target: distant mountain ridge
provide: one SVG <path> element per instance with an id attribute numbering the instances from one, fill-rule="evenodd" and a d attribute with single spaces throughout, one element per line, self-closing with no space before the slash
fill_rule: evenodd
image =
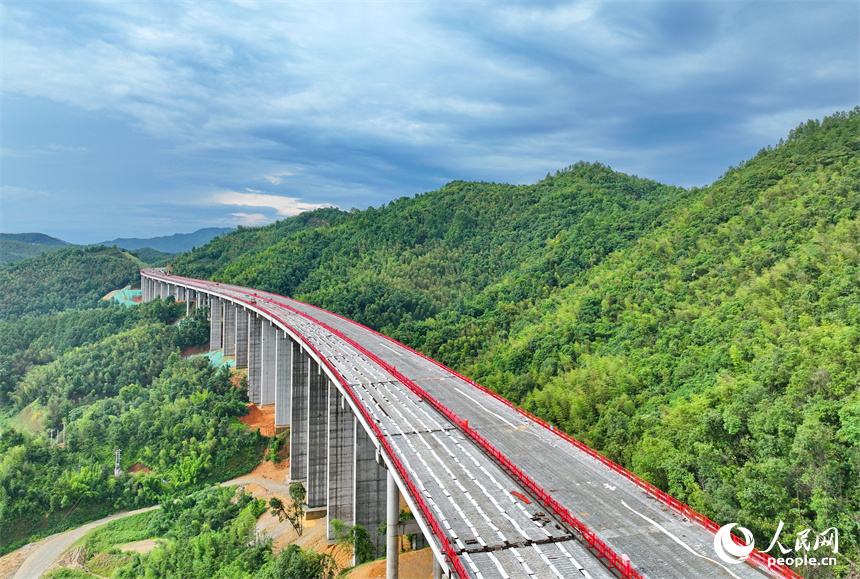
<path id="1" fill-rule="evenodd" d="M 31 258 L 44 253 L 72 245 L 65 241 L 40 233 L 0 233 L 0 265 Z"/>
<path id="2" fill-rule="evenodd" d="M 205 244 L 217 236 L 225 234 L 233 230 L 233 228 L 204 228 L 191 233 L 180 233 L 168 236 L 162 236 L 150 238 L 119 238 L 109 241 L 101 242 L 95 245 L 116 246 L 129 250 L 136 250 L 148 247 L 165 253 L 180 253 Z"/>
<path id="3" fill-rule="evenodd" d="M 32 244 L 36 244 L 54 246 L 65 246 L 72 245 L 71 243 L 58 239 L 42 233 L 0 233 L 0 240 Z"/>

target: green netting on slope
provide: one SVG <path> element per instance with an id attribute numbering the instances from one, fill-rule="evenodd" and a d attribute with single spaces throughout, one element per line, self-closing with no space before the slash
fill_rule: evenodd
<path id="1" fill-rule="evenodd" d="M 123 289 L 112 291 L 104 299 L 112 299 L 126 306 L 140 305 L 140 299 L 136 302 L 134 301 L 134 297 L 142 298 L 142 292 L 140 289 L 134 290 L 127 286 Z"/>
<path id="2" fill-rule="evenodd" d="M 228 358 L 223 355 L 223 350 L 217 350 L 206 353 L 192 355 L 188 358 L 205 357 L 209 358 L 211 364 L 216 367 L 220 367 L 226 365 L 230 367 L 235 367 L 235 360 L 231 357 Z"/>

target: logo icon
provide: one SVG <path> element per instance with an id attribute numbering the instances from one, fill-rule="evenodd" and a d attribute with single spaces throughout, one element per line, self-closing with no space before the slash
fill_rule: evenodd
<path id="1" fill-rule="evenodd" d="M 733 564 L 737 564 L 741 563 L 751 554 L 754 549 L 754 540 L 752 534 L 748 529 L 738 526 L 737 530 L 743 535 L 745 544 L 741 545 L 736 543 L 731 534 L 732 528 L 736 526 L 736 523 L 731 523 L 720 528 L 716 533 L 714 539 L 714 549 L 719 558 L 728 563 Z"/>

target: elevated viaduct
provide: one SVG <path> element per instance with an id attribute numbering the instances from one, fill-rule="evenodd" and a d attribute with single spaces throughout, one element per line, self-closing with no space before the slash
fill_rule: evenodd
<path id="1" fill-rule="evenodd" d="M 142 270 L 143 301 L 172 296 L 190 308 L 209 308 L 211 348 L 235 357 L 236 367 L 247 368 L 249 400 L 260 406 L 275 404 L 275 429 L 290 429 L 290 479 L 306 484 L 308 510 L 325 511 L 332 539 L 331 519 L 364 526 L 378 543 L 376 530 L 385 522 L 389 579 L 397 578 L 397 535 L 417 532 L 434 553 L 434 577 L 569 579 L 578 578 L 646 577 L 655 579 L 799 577 L 784 566 L 768 566 L 768 557 L 755 550 L 746 562 L 732 564 L 719 560 L 713 548 L 717 525 L 564 433 L 444 366 L 380 334 L 340 316 L 289 298 L 237 286 L 170 275 L 161 270 Z M 414 528 L 398 522 L 401 495 L 415 516 Z"/>

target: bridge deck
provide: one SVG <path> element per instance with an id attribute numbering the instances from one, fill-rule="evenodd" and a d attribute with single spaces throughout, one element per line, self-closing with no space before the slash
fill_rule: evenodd
<path id="1" fill-rule="evenodd" d="M 414 382 L 458 416 L 587 526 L 617 553 L 628 555 L 637 571 L 650 578 L 731 577 L 742 579 L 774 576 L 750 564 L 729 565 L 715 559 L 712 533 L 662 504 L 619 473 L 461 377 L 401 345 L 337 315 L 276 295 L 257 291 L 253 293 L 266 300 L 263 308 L 290 324 L 335 367 L 381 429 L 454 546 L 464 567 L 477 577 L 609 577 L 613 576 L 576 536 L 575 530 L 550 512 L 537 514 L 537 503 L 527 504 L 511 493 L 530 493 L 490 455 L 402 382 Z M 246 301 L 251 297 L 246 288 L 169 276 L 179 282 Z M 373 356 L 396 369 L 394 374 L 372 360 Z M 361 345 L 367 354 L 350 344 L 349 339 Z"/>
<path id="2" fill-rule="evenodd" d="M 391 444 L 450 539 L 466 569 L 483 578 L 527 577 L 567 579 L 573 577 L 607 579 L 614 577 L 562 521 L 548 513 L 543 513 L 536 503 L 526 504 L 510 492 L 527 495 L 528 491 L 515 481 L 473 442 L 467 439 L 444 417 L 348 343 L 304 317 L 278 304 L 266 303 L 266 309 L 297 330 L 331 363 L 358 395 Z M 247 290 L 223 285 L 217 286 L 222 295 L 248 300 Z M 441 378 L 443 373 L 437 368 L 435 374 Z"/>
<path id="3" fill-rule="evenodd" d="M 436 364 L 417 355 L 412 351 L 365 328 L 326 311 L 293 300 L 279 299 L 344 333 L 396 368 L 469 423 L 474 428 L 594 531 L 617 553 L 628 555 L 634 565 L 643 575 L 652 578 L 687 579 L 692 576 L 752 579 L 770 576 L 751 564 L 730 565 L 718 560 L 713 549 L 713 534 L 664 506 L 625 478 L 552 433 L 530 421 L 501 402 Z"/>

